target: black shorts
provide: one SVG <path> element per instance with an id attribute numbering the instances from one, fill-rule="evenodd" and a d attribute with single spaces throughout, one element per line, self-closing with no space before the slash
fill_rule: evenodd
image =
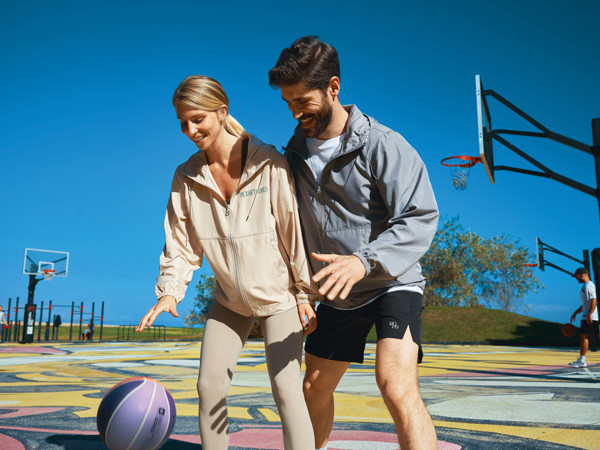
<path id="1" fill-rule="evenodd" d="M 351 310 L 342 310 L 333 308 L 325 304 L 320 304 L 317 309 L 317 329 L 306 337 L 305 351 L 312 355 L 331 360 L 361 363 L 363 362 L 367 335 L 374 324 L 376 328 L 377 339 L 388 338 L 402 339 L 409 326 L 413 341 L 419 345 L 418 363 L 422 361 L 421 335 L 422 331 L 421 315 L 423 308 L 423 295 L 417 292 L 407 291 L 395 291 L 383 295 L 364 306 Z"/>
<path id="2" fill-rule="evenodd" d="M 599 322 L 597 321 L 592 321 L 592 324 L 588 324 L 586 320 L 581 320 L 580 329 L 580 333 L 583 334 L 598 334 L 599 332 Z"/>

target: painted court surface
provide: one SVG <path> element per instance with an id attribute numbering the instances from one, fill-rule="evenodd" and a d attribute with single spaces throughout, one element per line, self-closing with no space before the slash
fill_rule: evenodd
<path id="1" fill-rule="evenodd" d="M 577 349 L 543 349 L 489 346 L 425 345 L 425 361 L 420 367 L 421 391 L 437 429 L 439 449 L 533 449 L 600 448 L 600 353 L 588 354 L 588 369 L 572 369 L 566 364 L 577 356 Z M 45 345 L 0 344 L 0 449 L 105 449 L 96 429 L 96 411 L 104 393 L 117 382 L 132 376 L 149 376 L 163 383 L 172 392 L 177 408 L 177 420 L 174 431 L 164 449 L 202 449 L 198 435 L 196 383 L 199 351 L 199 342 L 180 342 L 96 343 L 92 342 Z M 329 449 L 399 449 L 392 421 L 379 395 L 374 378 L 375 346 L 369 344 L 364 365 L 351 365 L 336 393 L 336 418 Z M 228 401 L 231 424 L 230 449 L 279 449 L 283 447 L 278 414 L 270 393 L 262 342 L 248 342 L 234 376 Z"/>

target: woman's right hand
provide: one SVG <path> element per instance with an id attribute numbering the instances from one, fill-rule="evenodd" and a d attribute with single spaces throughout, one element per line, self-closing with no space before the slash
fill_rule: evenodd
<path id="1" fill-rule="evenodd" d="M 165 295 L 159 299 L 157 303 L 144 315 L 135 331 L 139 332 L 143 331 L 146 327 L 150 327 L 154 322 L 160 313 L 167 312 L 171 313 L 175 317 L 180 317 L 176 310 L 177 302 L 174 296 L 169 295 Z"/>

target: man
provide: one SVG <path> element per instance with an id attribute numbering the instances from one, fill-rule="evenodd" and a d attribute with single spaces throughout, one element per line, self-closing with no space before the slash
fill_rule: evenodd
<path id="1" fill-rule="evenodd" d="M 6 329 L 8 328 L 8 324 L 6 320 L 5 314 L 2 309 L 3 309 L 2 305 L 0 305 L 0 327 L 1 325 L 0 332 L 0 341 L 4 341 L 4 336 L 6 333 Z"/>
<path id="2" fill-rule="evenodd" d="M 580 295 L 582 304 L 572 315 L 570 321 L 573 322 L 577 314 L 582 313 L 582 318 L 580 328 L 580 357 L 569 365 L 575 368 L 583 368 L 587 367 L 586 359 L 586 355 L 589 345 L 589 338 L 590 334 L 594 333 L 600 338 L 598 319 L 597 301 L 595 285 L 590 279 L 589 273 L 586 268 L 578 268 L 574 275 L 579 283 L 583 284 Z"/>
<path id="3" fill-rule="evenodd" d="M 54 318 L 53 324 L 52 335 L 52 339 L 54 340 L 58 340 L 58 336 L 59 328 L 62 323 L 62 320 L 60 314 L 56 314 Z"/>
<path id="4" fill-rule="evenodd" d="M 5 313 L 3 312 L 3 308 L 1 304 L 0 306 L 0 322 L 2 326 L 8 326 L 8 324 L 5 317 Z"/>
<path id="5" fill-rule="evenodd" d="M 307 337 L 306 346 L 304 391 L 314 429 L 317 448 L 326 448 L 334 417 L 333 392 L 351 362 L 362 363 L 367 335 L 374 323 L 378 335 L 375 372 L 378 386 L 394 421 L 402 449 L 438 448 L 435 429 L 419 392 L 417 365 L 421 358 L 421 317 L 424 281 L 418 261 L 429 247 L 437 226 L 438 210 L 425 167 L 417 153 L 400 135 L 360 112 L 356 106 L 342 106 L 339 99 L 340 73 L 337 52 L 333 47 L 312 36 L 300 38 L 282 52 L 275 66 L 269 72 L 269 84 L 280 89 L 281 95 L 299 124 L 285 151 L 294 175 L 305 244 L 312 257 L 311 265 L 324 299 L 317 309 L 317 329 Z"/>
<path id="6" fill-rule="evenodd" d="M 95 327 L 93 319 L 91 319 L 89 323 L 85 332 L 83 333 L 82 338 L 84 340 L 92 340 L 93 338 L 94 331 Z"/>

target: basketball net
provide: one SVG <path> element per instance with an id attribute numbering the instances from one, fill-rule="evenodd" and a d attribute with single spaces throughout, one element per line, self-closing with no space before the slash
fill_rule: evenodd
<path id="1" fill-rule="evenodd" d="M 453 186 L 458 190 L 465 190 L 467 186 L 467 179 L 470 171 L 470 167 L 454 166 L 450 168 L 453 180 Z"/>
<path id="2" fill-rule="evenodd" d="M 446 158 L 441 161 L 441 164 L 450 168 L 453 180 L 454 187 L 458 190 L 464 190 L 467 186 L 467 179 L 470 172 L 470 168 L 481 161 L 480 157 L 463 156 L 455 156 Z"/>

